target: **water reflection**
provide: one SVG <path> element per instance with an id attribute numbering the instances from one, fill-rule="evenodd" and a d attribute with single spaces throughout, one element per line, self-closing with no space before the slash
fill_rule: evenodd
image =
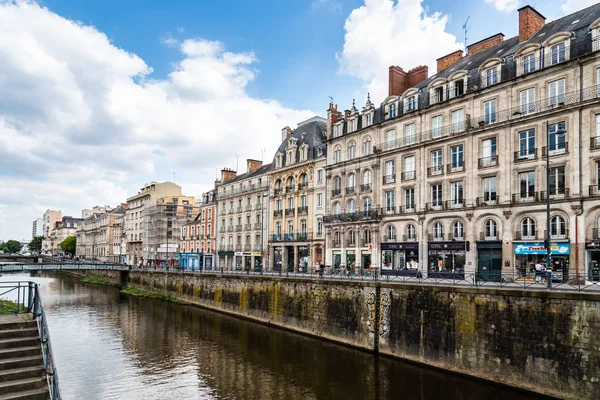
<path id="1" fill-rule="evenodd" d="M 55 355 L 59 369 L 63 398 L 70 399 L 319 399 L 424 399 L 491 400 L 508 398 L 516 400 L 534 399 L 534 397 L 383 358 L 376 358 L 369 354 L 256 324 L 231 318 L 199 309 L 122 295 L 116 289 L 82 284 L 74 277 L 50 274 L 50 278 L 33 278 L 43 284 L 44 301 L 46 305 Z"/>

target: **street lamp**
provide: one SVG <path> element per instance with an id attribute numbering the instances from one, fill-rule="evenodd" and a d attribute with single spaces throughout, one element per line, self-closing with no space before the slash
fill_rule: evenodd
<path id="1" fill-rule="evenodd" d="M 550 127 L 556 128 L 552 133 L 556 135 L 566 133 L 566 129 L 559 126 L 557 128 L 557 123 L 550 125 L 549 121 L 547 121 L 547 140 L 546 163 L 546 195 L 547 231 L 545 242 L 545 245 L 547 253 L 546 274 L 547 278 L 547 288 L 552 289 L 552 265 L 551 244 L 550 240 L 551 236 L 550 203 L 550 161 L 549 163 L 550 155 Z M 556 143 L 557 147 L 558 143 Z"/>

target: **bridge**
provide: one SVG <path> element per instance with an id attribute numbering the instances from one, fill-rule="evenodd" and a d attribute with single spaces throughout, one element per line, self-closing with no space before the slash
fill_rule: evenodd
<path id="1" fill-rule="evenodd" d="M 54 262 L 52 263 L 0 263 L 0 273 L 5 272 L 41 271 L 58 271 L 62 270 L 71 271 L 103 270 L 110 271 L 128 271 L 132 269 L 132 266 L 121 264 L 105 264 L 95 263 L 73 262 Z"/>

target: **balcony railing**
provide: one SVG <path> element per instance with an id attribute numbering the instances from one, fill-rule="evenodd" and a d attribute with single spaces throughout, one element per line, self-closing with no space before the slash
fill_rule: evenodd
<path id="1" fill-rule="evenodd" d="M 590 185 L 589 188 L 589 195 L 592 196 L 600 196 L 600 185 Z"/>
<path id="2" fill-rule="evenodd" d="M 227 245 L 227 251 L 233 251 L 233 247 L 234 249 L 233 245 Z"/>
<path id="3" fill-rule="evenodd" d="M 298 190 L 300 191 L 305 189 L 308 188 L 308 183 L 301 183 L 299 184 L 298 185 Z"/>
<path id="4" fill-rule="evenodd" d="M 568 143 L 566 142 L 563 144 L 551 146 L 549 152 L 550 156 L 560 155 L 569 153 L 568 152 Z M 546 155 L 548 152 L 548 148 L 549 147 L 545 146 L 542 149 L 542 157 L 546 157 Z"/>
<path id="5" fill-rule="evenodd" d="M 237 232 L 241 232 L 242 230 L 242 225 L 239 225 L 239 224 L 235 226 L 236 233 Z"/>
<path id="6" fill-rule="evenodd" d="M 252 211 L 252 206 L 251 204 L 247 204 L 245 208 L 246 211 Z"/>
<path id="7" fill-rule="evenodd" d="M 233 232 L 233 225 L 232 227 L 231 225 L 227 227 L 227 231 L 229 232 Z"/>
<path id="8" fill-rule="evenodd" d="M 389 174 L 391 175 L 387 175 L 383 176 L 383 184 L 388 184 L 395 183 L 395 174 Z"/>
<path id="9" fill-rule="evenodd" d="M 285 215 L 286 217 L 290 216 L 294 216 L 295 214 L 295 209 L 293 208 L 288 208 L 286 209 L 285 210 Z"/>
<path id="10" fill-rule="evenodd" d="M 234 209 L 232 206 L 230 209 L 229 207 L 228 213 L 230 214 L 234 214 Z"/>
<path id="11" fill-rule="evenodd" d="M 353 186 L 351 187 L 346 187 L 345 189 L 346 195 L 351 195 L 355 194 L 355 187 Z"/>
<path id="12" fill-rule="evenodd" d="M 496 166 L 498 165 L 498 155 L 494 155 L 489 157 L 479 158 L 478 163 L 478 168 L 484 168 Z"/>
<path id="13" fill-rule="evenodd" d="M 287 186 L 285 189 L 286 193 L 291 193 L 295 191 L 295 187 L 293 186 Z"/>
<path id="14" fill-rule="evenodd" d="M 513 204 L 524 203 L 535 203 L 540 201 L 538 192 L 530 192 L 528 193 L 517 193 L 512 195 L 512 202 Z"/>
<path id="15" fill-rule="evenodd" d="M 308 206 L 304 206 L 302 207 L 298 207 L 297 211 L 298 215 L 304 215 L 308 213 Z"/>
<path id="16" fill-rule="evenodd" d="M 272 241 L 281 241 L 283 236 L 280 234 L 272 234 Z"/>
<path id="17" fill-rule="evenodd" d="M 383 211 L 385 215 L 394 215 L 398 212 L 397 211 L 396 207 L 392 206 L 387 206 L 383 208 Z"/>
<path id="18" fill-rule="evenodd" d="M 442 165 L 438 165 L 436 166 L 428 167 L 427 172 L 428 177 L 442 175 L 444 174 L 443 166 Z"/>
<path id="19" fill-rule="evenodd" d="M 252 251 L 252 245 L 250 244 L 245 244 L 244 247 L 244 251 L 247 252 Z"/>
<path id="20" fill-rule="evenodd" d="M 242 251 L 242 246 L 241 244 L 237 244 L 236 246 L 235 244 L 235 251 L 240 252 Z"/>
<path id="21" fill-rule="evenodd" d="M 443 203 L 440 199 L 440 201 L 426 203 L 426 210 L 429 211 L 436 211 L 443 210 L 444 201 Z"/>
<path id="22" fill-rule="evenodd" d="M 464 232 L 461 233 L 448 233 L 447 237 L 449 241 L 465 241 Z"/>
<path id="23" fill-rule="evenodd" d="M 405 205 L 401 207 L 401 213 L 406 214 L 411 213 L 415 213 L 416 211 L 416 209 L 415 204 L 411 204 L 409 205 Z"/>
<path id="24" fill-rule="evenodd" d="M 500 232 L 494 232 L 496 233 L 491 232 L 485 233 L 487 232 L 480 232 L 480 240 L 483 241 L 493 241 L 500 240 L 498 239 L 502 236 L 498 233 Z"/>
<path id="25" fill-rule="evenodd" d="M 312 233 L 310 232 L 302 232 L 296 234 L 296 240 L 299 241 L 311 240 L 312 238 Z"/>
<path id="26" fill-rule="evenodd" d="M 590 149 L 594 150 L 599 149 L 600 149 L 600 136 L 598 136 L 590 138 Z"/>
<path id="27" fill-rule="evenodd" d="M 250 231 L 252 226 L 251 224 L 245 224 L 244 226 L 244 230 L 246 231 Z"/>
<path id="28" fill-rule="evenodd" d="M 262 251 L 262 245 L 260 244 L 254 244 L 254 246 L 252 246 L 252 251 Z"/>
<path id="29" fill-rule="evenodd" d="M 428 236 L 428 241 L 443 241 L 444 239 L 444 238 L 443 234 L 433 234 L 429 233 Z"/>
<path id="30" fill-rule="evenodd" d="M 408 236 L 410 235 L 403 235 L 402 238 L 403 241 L 406 242 L 412 242 L 417 241 L 416 236 L 417 235 Z"/>
<path id="31" fill-rule="evenodd" d="M 332 197 L 333 198 L 335 198 L 341 196 L 341 189 L 334 189 L 331 191 Z"/>
<path id="32" fill-rule="evenodd" d="M 530 149 L 518 151 L 514 153 L 514 161 L 515 163 L 525 161 L 533 160 L 537 159 L 537 148 L 533 148 L 535 149 Z"/>
<path id="33" fill-rule="evenodd" d="M 561 199 L 568 199 L 570 196 L 570 192 L 569 188 L 555 188 L 554 190 L 550 191 L 550 199 L 558 200 Z M 541 194 L 541 200 L 544 201 L 546 200 L 546 191 L 542 191 Z"/>
<path id="34" fill-rule="evenodd" d="M 278 188 L 274 189 L 274 196 L 276 197 L 282 194 L 283 193 L 283 189 L 281 188 Z"/>
<path id="35" fill-rule="evenodd" d="M 465 170 L 465 164 L 464 160 L 463 160 L 456 162 L 447 164 L 447 173 L 460 172 Z"/>
<path id="36" fill-rule="evenodd" d="M 499 200 L 497 195 L 493 193 L 490 193 L 489 195 L 482 197 L 478 197 L 476 200 L 476 204 L 478 207 L 482 207 L 495 205 L 499 203 Z"/>
<path id="37" fill-rule="evenodd" d="M 367 192 L 371 192 L 372 188 L 371 189 L 371 184 L 361 184 L 360 187 L 360 189 L 362 193 Z"/>
<path id="38" fill-rule="evenodd" d="M 325 224 L 326 223 L 346 222 L 361 221 L 378 220 L 382 217 L 378 209 L 372 209 L 367 211 L 362 211 L 347 213 L 334 214 L 325 216 L 323 220 Z"/>
<path id="39" fill-rule="evenodd" d="M 396 242 L 396 235 L 384 235 L 383 237 L 383 241 L 386 242 Z"/>
<path id="40" fill-rule="evenodd" d="M 238 206 L 236 209 L 238 213 L 243 211 L 243 210 L 242 206 Z"/>
<path id="41" fill-rule="evenodd" d="M 293 241 L 295 236 L 294 237 L 294 233 L 287 233 L 285 234 L 284 235 L 284 241 Z"/>
<path id="42" fill-rule="evenodd" d="M 273 213 L 274 218 L 277 218 L 282 217 L 283 213 L 283 210 L 274 210 Z"/>
<path id="43" fill-rule="evenodd" d="M 254 223 L 254 230 L 258 230 L 262 229 L 262 224 L 260 223 Z"/>
<path id="44" fill-rule="evenodd" d="M 413 171 L 409 171 L 403 172 L 401 174 L 401 180 L 412 180 L 416 178 L 416 173 L 413 169 Z"/>
<path id="45" fill-rule="evenodd" d="M 335 248 L 340 248 L 341 246 L 341 241 L 333 241 L 332 243 L 332 247 Z"/>
<path id="46" fill-rule="evenodd" d="M 592 239 L 600 239 L 600 230 L 597 228 L 593 228 L 592 233 Z"/>
<path id="47" fill-rule="evenodd" d="M 516 231 L 515 234 L 515 240 L 537 240 L 537 232 L 534 230 L 528 230 L 526 231 Z"/>
<path id="48" fill-rule="evenodd" d="M 466 204 L 464 199 L 459 199 L 455 200 L 447 200 L 445 203 L 445 209 L 451 210 L 452 209 L 460 209 L 465 208 Z"/>
<path id="49" fill-rule="evenodd" d="M 262 204 L 260 203 L 255 203 L 255 210 L 260 210 L 262 208 Z"/>
<path id="50" fill-rule="evenodd" d="M 568 239 L 569 237 L 569 229 L 563 229 L 565 230 L 560 230 L 553 233 L 551 231 L 550 238 L 552 240 L 559 240 Z M 544 231 L 544 238 L 546 238 L 547 232 L 548 231 Z"/>

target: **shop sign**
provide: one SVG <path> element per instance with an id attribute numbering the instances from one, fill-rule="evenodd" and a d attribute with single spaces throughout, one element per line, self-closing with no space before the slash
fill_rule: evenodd
<path id="1" fill-rule="evenodd" d="M 341 250 L 334 250 L 333 249 L 332 254 L 337 255 L 341 255 Z"/>
<path id="2" fill-rule="evenodd" d="M 233 251 L 219 251 L 218 254 L 220 256 L 227 256 L 231 257 L 235 254 L 234 253 Z"/>
<path id="3" fill-rule="evenodd" d="M 418 251 L 419 247 L 419 243 L 415 242 L 408 242 L 406 243 L 382 243 L 381 246 L 381 250 L 413 250 Z M 464 249 L 464 244 L 463 247 Z"/>
<path id="4" fill-rule="evenodd" d="M 547 250 L 542 243 L 527 243 L 523 244 L 514 244 L 514 255 L 524 255 L 533 254 L 542 255 L 547 254 Z M 551 254 L 559 254 L 566 255 L 570 254 L 570 243 L 552 243 L 551 246 Z"/>
<path id="5" fill-rule="evenodd" d="M 360 252 L 364 255 L 367 255 L 372 254 L 372 250 L 363 250 Z"/>
<path id="6" fill-rule="evenodd" d="M 356 254 L 356 250 L 348 250 L 347 249 L 346 254 L 354 254 L 354 255 Z"/>
<path id="7" fill-rule="evenodd" d="M 235 252 L 235 256 L 243 256 L 243 253 L 241 252 Z"/>
<path id="8" fill-rule="evenodd" d="M 462 251 L 469 249 L 469 242 L 461 241 L 454 242 L 428 242 L 428 250 L 454 250 Z"/>
<path id="9" fill-rule="evenodd" d="M 252 252 L 251 255 L 257 257 L 258 257 L 262 256 L 262 252 Z"/>
<path id="10" fill-rule="evenodd" d="M 245 256 L 250 256 L 253 254 L 250 252 L 243 252 L 242 255 Z"/>

